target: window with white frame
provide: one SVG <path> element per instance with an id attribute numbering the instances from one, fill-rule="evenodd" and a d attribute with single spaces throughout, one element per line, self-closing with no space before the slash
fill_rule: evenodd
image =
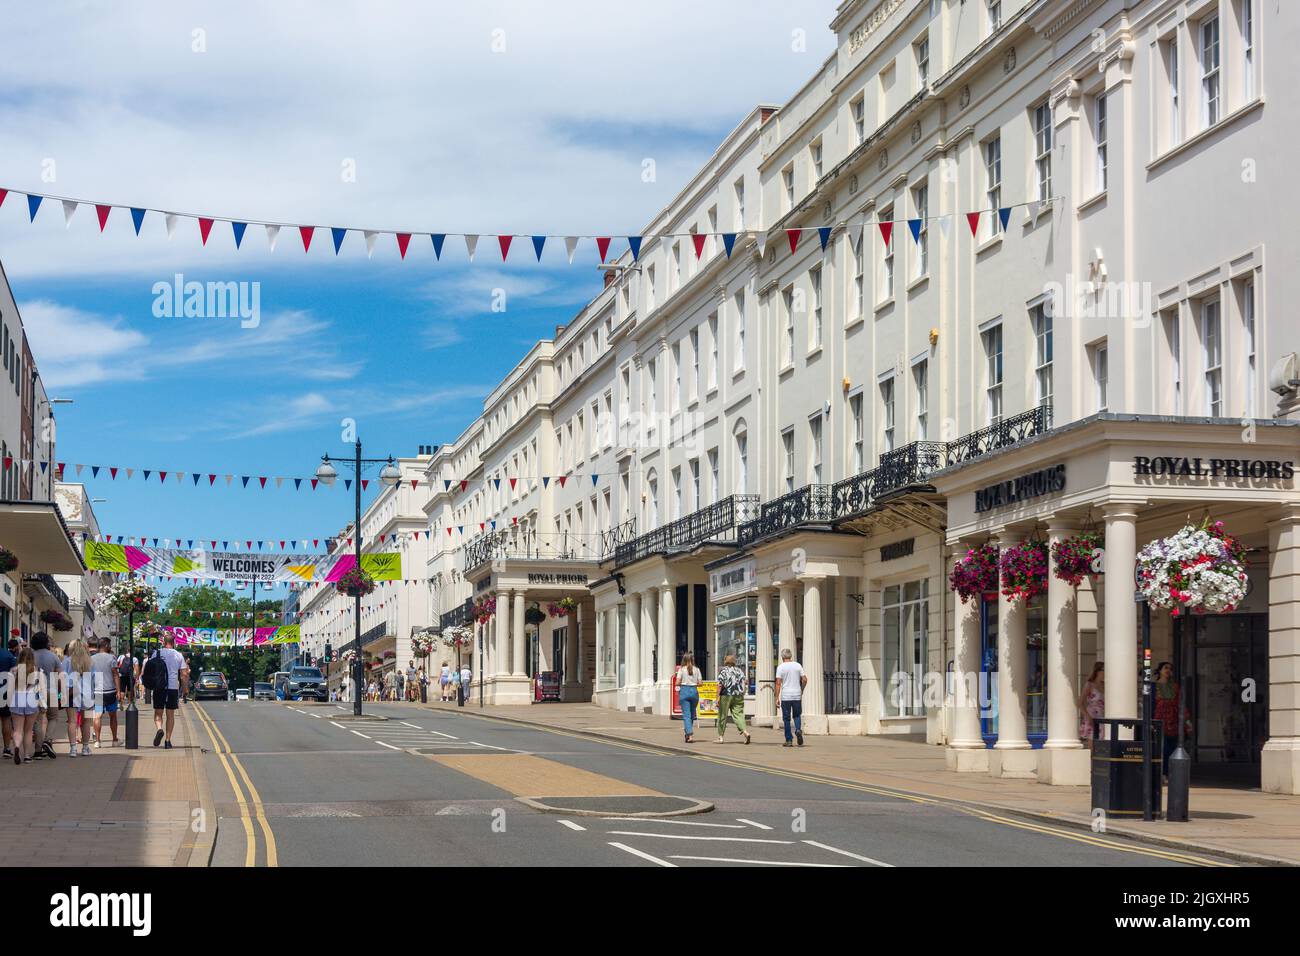
<path id="1" fill-rule="evenodd" d="M 1242 285 L 1242 293 L 1241 310 L 1247 362 L 1246 366 L 1246 385 L 1247 393 L 1244 406 L 1246 417 L 1253 418 L 1257 412 L 1257 351 L 1255 285 L 1253 279 L 1248 279 Z"/>
<path id="2" fill-rule="evenodd" d="M 719 332 L 718 313 L 713 313 L 708 317 L 709 355 L 707 367 L 707 388 L 711 390 L 716 389 L 718 382 L 719 349 L 718 336 Z"/>
<path id="3" fill-rule="evenodd" d="M 682 474 L 680 466 L 672 469 L 671 474 L 672 480 L 673 508 L 671 516 L 671 520 L 676 520 L 682 517 L 683 511 L 683 499 Z"/>
<path id="4" fill-rule="evenodd" d="M 590 405 L 589 425 L 588 436 L 588 451 L 590 456 L 594 458 L 600 446 L 600 436 L 601 430 L 599 412 L 599 402 L 593 401 Z"/>
<path id="5" fill-rule="evenodd" d="M 647 435 L 649 439 L 653 439 L 658 409 L 657 398 L 657 363 L 656 359 L 650 359 L 647 365 L 648 378 L 647 417 Z"/>
<path id="6" fill-rule="evenodd" d="M 1215 15 L 1207 18 L 1200 23 L 1198 28 L 1201 75 L 1201 113 L 1203 126 L 1208 127 L 1219 121 L 1220 115 L 1220 54 L 1219 17 Z"/>
<path id="7" fill-rule="evenodd" d="M 702 506 L 702 495 L 700 462 L 699 458 L 693 458 L 688 463 L 691 481 L 692 507 L 692 511 L 698 511 Z"/>
<path id="8" fill-rule="evenodd" d="M 787 287 L 782 294 L 784 317 L 784 332 L 782 346 L 782 368 L 793 363 L 795 336 L 794 301 L 794 292 L 793 287 Z"/>
<path id="9" fill-rule="evenodd" d="M 647 476 L 647 489 L 646 500 L 643 504 L 642 522 L 649 530 L 659 526 L 659 491 L 657 473 L 652 469 Z"/>
<path id="10" fill-rule="evenodd" d="M 914 50 L 918 91 L 925 89 L 929 80 L 929 45 L 927 32 L 915 45 Z"/>
<path id="11" fill-rule="evenodd" d="M 733 300 L 735 313 L 734 320 L 734 341 L 733 374 L 745 370 L 745 352 L 746 318 L 745 312 L 746 298 L 744 290 L 736 290 Z"/>
<path id="12" fill-rule="evenodd" d="M 1098 193 L 1106 191 L 1108 187 L 1108 156 L 1107 97 L 1103 91 L 1094 97 L 1093 106 L 1093 121 L 1095 160 L 1095 191 Z"/>
<path id="13" fill-rule="evenodd" d="M 734 441 L 736 461 L 735 494 L 746 494 L 748 490 L 748 448 L 747 433 L 743 421 L 736 426 L 734 433 Z"/>
<path id="14" fill-rule="evenodd" d="M 879 299 L 882 303 L 892 298 L 894 294 L 894 238 L 891 226 L 890 241 L 882 244 L 881 277 L 881 294 Z M 889 206 L 881 211 L 878 222 L 890 222 L 893 218 L 893 207 Z"/>
<path id="15" fill-rule="evenodd" d="M 1108 410 L 1108 347 L 1105 341 L 1095 345 L 1092 351 L 1092 365 L 1094 381 L 1094 390 L 1095 408 L 1098 413 Z"/>
<path id="16" fill-rule="evenodd" d="M 864 409 L 863 396 L 860 391 L 849 397 L 850 427 L 850 444 L 849 461 L 854 475 L 864 473 L 866 464 L 864 439 L 865 435 Z"/>
<path id="17" fill-rule="evenodd" d="M 782 483 L 785 493 L 793 490 L 795 486 L 794 453 L 794 433 L 793 428 L 787 428 L 781 432 L 782 464 Z"/>
<path id="18" fill-rule="evenodd" d="M 692 360 L 691 393 L 690 397 L 692 401 L 698 399 L 701 393 L 700 333 L 698 328 L 690 330 L 689 337 Z"/>
<path id="19" fill-rule="evenodd" d="M 654 310 L 656 304 L 655 297 L 655 267 L 651 265 L 646 268 L 646 312 L 648 313 Z"/>
<path id="20" fill-rule="evenodd" d="M 810 159 L 814 185 L 822 177 L 823 171 L 823 142 L 819 139 L 810 145 Z"/>
<path id="21" fill-rule="evenodd" d="M 1002 176 L 1000 135 L 985 142 L 983 146 L 986 202 L 988 208 L 992 210 L 990 231 L 992 236 L 1001 233 L 1000 217 L 997 213 L 1002 203 L 1001 192 Z"/>
<path id="22" fill-rule="evenodd" d="M 785 206 L 785 210 L 788 211 L 793 208 L 795 200 L 794 173 L 794 169 L 793 164 L 789 164 L 782 171 L 783 194 Z"/>
<path id="23" fill-rule="evenodd" d="M 1181 79 L 1180 72 L 1180 50 L 1176 32 L 1165 44 L 1166 77 L 1168 98 L 1167 105 L 1168 113 L 1169 147 L 1176 146 L 1181 142 L 1181 131 L 1182 133 L 1180 90 Z"/>
<path id="24" fill-rule="evenodd" d="M 1222 335 L 1220 309 L 1220 302 L 1216 297 L 1201 302 L 1201 332 L 1203 355 L 1205 399 L 1205 414 L 1211 417 L 1220 417 L 1223 411 L 1222 388 Z"/>
<path id="25" fill-rule="evenodd" d="M 865 99 L 864 95 L 860 95 L 850 102 L 850 107 L 854 132 L 854 145 L 861 144 L 865 138 Z"/>
<path id="26" fill-rule="evenodd" d="M 856 319 L 865 316 L 865 278 L 864 274 L 865 264 L 864 258 L 865 227 L 854 230 L 850 235 L 850 247 L 853 263 L 852 318 Z"/>
<path id="27" fill-rule="evenodd" d="M 742 176 L 733 183 L 734 205 L 733 229 L 738 232 L 744 231 L 745 225 L 745 183 Z"/>
<path id="28" fill-rule="evenodd" d="M 671 251 L 673 271 L 669 274 L 672 285 L 670 293 L 680 288 L 683 282 L 683 265 L 681 244 L 680 241 L 676 241 L 672 244 Z"/>
<path id="29" fill-rule="evenodd" d="M 912 194 L 915 216 L 919 223 L 915 244 L 915 279 L 928 274 L 928 185 L 922 184 L 912 189 Z"/>
<path id="30" fill-rule="evenodd" d="M 1002 5 L 1001 0 L 986 0 L 987 22 L 987 29 L 991 33 L 999 29 L 1002 23 Z"/>
<path id="31" fill-rule="evenodd" d="M 719 232 L 718 227 L 718 210 L 716 205 L 709 207 L 707 213 L 708 231 L 708 235 L 706 239 L 706 250 L 705 255 L 710 258 L 716 253 L 716 236 Z"/>
<path id="32" fill-rule="evenodd" d="M 915 418 L 916 430 L 915 439 L 919 441 L 928 440 L 928 360 L 922 359 L 912 364 L 912 375 L 915 398 Z"/>
<path id="33" fill-rule="evenodd" d="M 1051 310 L 1047 305 L 1040 303 L 1031 309 L 1031 321 L 1035 342 L 1035 370 L 1036 404 L 1043 406 L 1051 406 L 1053 399 L 1053 322 Z"/>
<path id="34" fill-rule="evenodd" d="M 707 459 L 710 478 L 710 503 L 716 503 L 722 498 L 721 491 L 719 466 L 719 451 L 716 447 L 707 451 Z"/>
<path id="35" fill-rule="evenodd" d="M 879 390 L 881 406 L 881 437 L 880 450 L 882 454 L 892 451 L 895 447 L 895 380 L 892 375 L 879 381 Z"/>
<path id="36" fill-rule="evenodd" d="M 604 395 L 604 422 L 602 432 L 602 443 L 605 448 L 613 445 L 615 427 L 613 391 L 608 389 Z"/>
<path id="37" fill-rule="evenodd" d="M 809 417 L 809 456 L 808 481 L 812 484 L 821 484 L 823 477 L 823 459 L 822 455 L 823 423 L 822 415 L 818 413 Z"/>
<path id="38" fill-rule="evenodd" d="M 1243 82 L 1243 99 L 1247 103 L 1255 97 L 1255 73 L 1254 58 L 1255 48 L 1254 0 L 1239 0 L 1239 23 L 1241 35 Z"/>
<path id="39" fill-rule="evenodd" d="M 683 402 L 683 388 L 681 342 L 673 344 L 671 351 L 671 363 L 673 378 L 673 386 L 671 392 L 672 408 L 673 413 L 679 411 Z"/>
<path id="40" fill-rule="evenodd" d="M 809 276 L 811 299 L 811 320 L 809 324 L 809 338 L 808 347 L 810 351 L 820 348 L 822 344 L 822 325 L 823 321 L 822 298 L 822 267 L 818 265 L 810 270 Z"/>
<path id="41" fill-rule="evenodd" d="M 1181 338 L 1181 330 L 1178 309 L 1174 308 L 1164 315 L 1165 336 L 1168 349 L 1171 380 L 1172 410 L 1173 415 L 1182 415 L 1184 411 L 1183 392 Z"/>
<path id="42" fill-rule="evenodd" d="M 1052 118 L 1050 104 L 1045 101 L 1033 109 L 1034 143 L 1035 156 L 1034 161 L 1037 185 L 1037 198 L 1042 202 L 1052 197 Z"/>
<path id="43" fill-rule="evenodd" d="M 982 338 L 986 361 L 985 381 L 986 403 L 986 424 L 992 425 L 1000 421 L 1002 417 L 1003 354 L 1002 341 L 1002 328 L 999 323 L 982 332 Z"/>

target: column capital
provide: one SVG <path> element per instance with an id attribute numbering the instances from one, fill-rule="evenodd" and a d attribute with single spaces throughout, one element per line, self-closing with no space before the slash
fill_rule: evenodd
<path id="1" fill-rule="evenodd" d="M 754 588 L 757 595 L 769 595 L 778 590 L 777 586 L 771 585 L 764 585 Z"/>
<path id="2" fill-rule="evenodd" d="M 1300 502 L 1289 502 L 1281 505 L 1276 509 L 1274 521 L 1278 523 L 1291 524 L 1300 524 Z"/>
<path id="3" fill-rule="evenodd" d="M 1107 502 L 1102 505 L 1103 516 L 1108 520 L 1114 518 L 1137 518 L 1138 510 L 1146 504 L 1146 500 L 1122 501 Z"/>
<path id="4" fill-rule="evenodd" d="M 798 579 L 799 583 L 807 584 L 812 583 L 819 584 L 826 581 L 829 576 L 824 573 L 814 573 L 810 574 L 801 574 Z"/>

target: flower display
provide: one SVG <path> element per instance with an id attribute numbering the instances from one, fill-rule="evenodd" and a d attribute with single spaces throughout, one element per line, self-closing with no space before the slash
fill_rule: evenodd
<path id="1" fill-rule="evenodd" d="M 446 628 L 441 635 L 441 640 L 444 646 L 450 649 L 465 648 L 470 646 L 472 642 L 472 634 L 469 628 Z"/>
<path id="2" fill-rule="evenodd" d="M 990 543 L 968 550 L 965 556 L 955 564 L 949 576 L 949 588 L 957 593 L 963 603 L 998 588 L 998 548 Z"/>
<path id="3" fill-rule="evenodd" d="M 137 578 L 131 577 L 101 587 L 96 599 L 100 606 L 116 614 L 145 613 L 157 610 L 159 605 L 158 593 L 154 587 Z"/>
<path id="4" fill-rule="evenodd" d="M 494 616 L 496 608 L 496 598 L 493 596 L 488 596 L 481 599 L 474 604 L 471 617 L 477 622 L 485 622 L 489 620 Z"/>
<path id="5" fill-rule="evenodd" d="M 374 579 L 359 567 L 354 567 L 342 575 L 335 584 L 336 590 L 349 597 L 365 596 L 374 591 L 376 585 Z"/>
<path id="6" fill-rule="evenodd" d="M 162 633 L 162 627 L 155 622 L 146 620 L 135 623 L 133 635 L 135 640 L 142 641 L 147 641 L 154 640 L 160 637 Z"/>
<path id="7" fill-rule="evenodd" d="M 540 607 L 535 606 L 531 606 L 525 610 L 525 623 L 530 626 L 537 626 L 544 622 L 547 618 L 546 612 L 542 611 Z"/>
<path id="8" fill-rule="evenodd" d="M 413 655 L 417 657 L 424 657 L 433 651 L 434 644 L 434 640 L 432 636 L 425 634 L 417 634 L 412 636 L 411 641 L 411 647 Z"/>
<path id="9" fill-rule="evenodd" d="M 1246 596 L 1248 579 L 1245 562 L 1245 549 L 1236 539 L 1225 531 L 1223 521 L 1207 522 L 1197 528 L 1188 524 L 1171 536 L 1154 540 L 1141 549 L 1137 558 L 1138 589 L 1152 607 L 1170 610 L 1176 617 L 1184 609 L 1194 613 L 1221 613 L 1233 611 Z"/>
<path id="10" fill-rule="evenodd" d="M 578 606 L 577 600 L 572 597 L 565 597 L 557 602 L 550 602 L 547 607 L 547 614 L 552 618 L 564 617 L 576 611 Z"/>
<path id="11" fill-rule="evenodd" d="M 1028 600 L 1039 594 L 1046 592 L 1048 579 L 1048 551 L 1045 541 L 1025 541 L 1002 550 L 998 560 L 1001 584 L 1001 594 L 1013 600 Z"/>
<path id="12" fill-rule="evenodd" d="M 0 546 L 0 573 L 7 573 L 18 568 L 19 564 L 19 560 L 15 554 L 7 548 Z"/>
<path id="13" fill-rule="evenodd" d="M 1094 566 L 1100 550 L 1104 548 L 1104 536 L 1101 532 L 1089 531 L 1068 537 L 1052 544 L 1053 571 L 1056 577 L 1075 587 L 1079 586 L 1085 576 L 1099 574 L 1100 570 L 1099 566 Z"/>
<path id="14" fill-rule="evenodd" d="M 68 631 L 72 629 L 74 625 L 71 619 L 61 611 L 52 609 L 48 609 L 40 613 L 40 621 L 49 626 L 56 631 Z"/>

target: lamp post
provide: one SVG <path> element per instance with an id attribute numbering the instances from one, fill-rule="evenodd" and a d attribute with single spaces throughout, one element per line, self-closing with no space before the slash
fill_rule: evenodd
<path id="1" fill-rule="evenodd" d="M 361 528 L 361 476 L 365 465 L 384 465 L 379 475 L 384 484 L 392 486 L 400 482 L 400 470 L 396 467 L 392 455 L 382 459 L 366 459 L 362 457 L 362 445 L 359 439 L 355 441 L 355 454 L 353 459 L 333 459 L 327 454 L 323 455 L 315 476 L 329 487 L 337 479 L 337 472 L 333 465 L 335 461 L 353 467 L 355 476 L 354 556 L 356 568 L 360 571 L 362 543 Z M 356 653 L 353 666 L 353 678 L 354 716 L 362 716 L 361 689 L 364 677 L 364 668 L 361 651 L 361 596 L 358 592 L 354 597 L 354 649 Z"/>

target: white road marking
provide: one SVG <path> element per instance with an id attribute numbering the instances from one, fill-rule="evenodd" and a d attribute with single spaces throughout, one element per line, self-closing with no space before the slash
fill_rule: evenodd
<path id="1" fill-rule="evenodd" d="M 399 722 L 405 725 L 405 726 L 421 730 L 424 729 L 413 723 L 405 721 Z"/>
<path id="2" fill-rule="evenodd" d="M 676 864 L 660 859 L 649 854 L 618 842 L 610 842 L 609 845 L 618 849 L 656 864 L 663 867 L 676 868 Z"/>
<path id="3" fill-rule="evenodd" d="M 506 748 L 480 743 L 481 742 L 470 741 L 469 743 L 474 746 L 506 752 L 510 751 Z"/>
<path id="4" fill-rule="evenodd" d="M 780 861 L 733 858 L 722 858 L 705 856 L 671 855 L 668 859 L 675 859 L 740 864 L 801 867 L 842 868 L 846 865 L 822 863 L 805 863 L 794 861 Z"/>
<path id="5" fill-rule="evenodd" d="M 330 721 L 332 725 L 340 729 L 348 729 L 343 725 L 334 721 Z"/>
<path id="6" fill-rule="evenodd" d="M 585 832 L 586 828 L 568 820 L 561 819 L 558 822 L 562 825 L 574 831 Z"/>
<path id="7" fill-rule="evenodd" d="M 323 717 L 323 715 L 318 713 L 313 713 L 309 715 L 311 716 L 318 719 L 319 719 Z"/>
<path id="8" fill-rule="evenodd" d="M 429 730 L 426 732 L 448 739 L 455 740 L 460 739 L 452 735 L 444 733 L 434 730 Z"/>
<path id="9" fill-rule="evenodd" d="M 741 818 L 736 818 L 739 823 L 745 824 L 763 830 L 771 830 L 772 827 L 752 820 Z"/>
<path id="10" fill-rule="evenodd" d="M 357 730 L 351 730 L 350 732 L 365 739 L 373 739 Z"/>
<path id="11" fill-rule="evenodd" d="M 690 835 L 631 831 L 609 831 L 609 835 L 621 835 L 647 837 L 663 839 L 734 842 L 791 845 L 794 841 L 754 838 Z"/>
<path id="12" fill-rule="evenodd" d="M 659 823 L 700 827 L 744 829 L 740 824 L 726 824 L 686 821 L 667 818 L 608 817 L 601 820 L 615 822 Z"/>
<path id="13" fill-rule="evenodd" d="M 875 859 L 811 840 L 802 841 L 806 844 L 880 867 L 894 868 L 893 865 Z"/>
<path id="14" fill-rule="evenodd" d="M 395 750 L 401 752 L 402 748 L 396 747 L 382 741 L 374 741 L 381 746 L 387 747 L 388 749 Z"/>

